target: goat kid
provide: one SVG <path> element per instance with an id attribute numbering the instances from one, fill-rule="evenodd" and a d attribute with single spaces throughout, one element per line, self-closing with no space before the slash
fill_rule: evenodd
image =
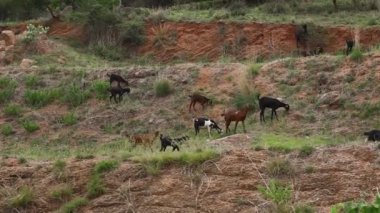
<path id="1" fill-rule="evenodd" d="M 273 120 L 273 116 L 274 114 L 277 120 L 278 120 L 277 114 L 276 111 L 278 108 L 283 107 L 288 111 L 290 107 L 289 106 L 289 105 L 282 102 L 277 99 L 269 97 L 261 97 L 260 99 L 260 95 L 257 95 L 257 98 L 259 102 L 260 112 L 260 122 L 265 122 L 264 114 L 265 110 L 265 108 L 269 108 L 272 109 L 271 116 L 271 121 Z"/>
<path id="2" fill-rule="evenodd" d="M 353 48 L 355 44 L 355 41 L 352 39 L 346 39 L 346 55 L 349 55 L 352 51 Z"/>
<path id="3" fill-rule="evenodd" d="M 112 74 L 107 73 L 107 75 L 110 79 L 110 84 L 111 86 L 114 81 L 118 82 L 118 86 L 120 87 L 120 83 L 123 83 L 127 85 L 125 86 L 128 86 L 128 82 L 123 78 L 119 75 L 115 74 L 112 73 Z"/>
<path id="4" fill-rule="evenodd" d="M 232 121 L 235 121 L 235 124 L 234 133 L 236 133 L 237 126 L 240 121 L 242 122 L 244 132 L 246 132 L 244 121 L 245 121 L 247 114 L 250 109 L 249 107 L 244 107 L 243 109 L 237 110 L 233 109 L 223 113 L 223 114 L 220 115 L 225 117 L 224 118 L 226 127 L 226 133 L 230 131 L 229 126 Z"/>
<path id="5" fill-rule="evenodd" d="M 194 95 L 190 95 L 188 96 L 192 99 L 191 100 L 189 107 L 189 112 L 191 112 L 191 108 L 193 108 L 195 112 L 196 111 L 195 107 L 196 103 L 198 103 L 202 105 L 202 109 L 204 109 L 205 104 L 213 105 L 212 104 L 212 100 L 204 96 L 197 94 L 192 94 Z"/>
<path id="6" fill-rule="evenodd" d="M 165 151 L 167 147 L 167 146 L 171 146 L 173 149 L 172 151 L 174 152 L 177 148 L 177 151 L 180 151 L 178 146 L 171 138 L 167 136 L 165 138 L 161 133 L 160 135 L 161 147 L 160 152 L 162 151 L 166 152 Z"/>
<path id="7" fill-rule="evenodd" d="M 111 93 L 110 100 L 111 102 L 113 97 L 116 104 L 117 103 L 118 103 L 116 99 L 117 94 L 119 97 L 119 102 L 121 102 L 123 94 L 125 93 L 129 94 L 130 92 L 130 88 L 113 87 L 112 87 L 107 90 Z"/>
<path id="8" fill-rule="evenodd" d="M 364 135 L 367 136 L 366 141 L 366 142 L 369 141 L 380 141 L 380 130 L 372 130 L 368 132 L 364 132 Z"/>
<path id="9" fill-rule="evenodd" d="M 153 151 L 152 146 L 154 142 L 158 136 L 159 135 L 159 131 L 154 132 L 156 133 L 138 134 L 134 134 L 136 135 L 129 136 L 129 138 L 134 144 L 134 146 L 139 145 L 143 145 L 150 148 L 153 153 Z"/>
<path id="10" fill-rule="evenodd" d="M 207 127 L 209 135 L 210 138 L 211 136 L 211 129 L 216 129 L 219 134 L 223 132 L 223 130 L 218 126 L 216 122 L 210 119 L 201 117 L 199 118 L 195 118 L 193 119 L 196 136 L 198 134 L 201 127 Z"/>

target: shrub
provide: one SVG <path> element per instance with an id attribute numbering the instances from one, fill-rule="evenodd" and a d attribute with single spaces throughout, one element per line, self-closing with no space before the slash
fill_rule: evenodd
<path id="1" fill-rule="evenodd" d="M 96 93 L 95 94 L 96 98 L 101 99 L 106 99 L 108 96 L 109 83 L 101 80 L 96 80 L 98 81 L 93 82 L 92 87 L 92 91 Z"/>
<path id="2" fill-rule="evenodd" d="M 92 52 L 96 55 L 99 56 L 104 59 L 114 61 L 118 61 L 124 58 L 123 55 L 122 49 L 119 47 L 115 45 L 113 46 L 108 46 L 100 44 L 91 44 L 89 48 L 91 52 Z"/>
<path id="3" fill-rule="evenodd" d="M 90 180 L 87 186 L 87 195 L 89 198 L 93 198 L 97 197 L 105 192 L 104 184 L 102 179 L 100 175 L 98 174 L 94 174 L 96 175 L 92 175 Z"/>
<path id="4" fill-rule="evenodd" d="M 46 89 L 44 90 L 26 90 L 24 96 L 25 103 L 30 106 L 38 108 L 45 106 L 53 101 L 58 97 L 59 97 L 60 93 L 59 90 L 53 89 Z"/>
<path id="5" fill-rule="evenodd" d="M 315 209 L 311 206 L 304 204 L 300 205 L 297 205 L 295 209 L 295 213 L 314 213 L 315 211 Z"/>
<path id="6" fill-rule="evenodd" d="M 73 194 L 73 190 L 71 186 L 67 184 L 63 184 L 53 188 L 50 192 L 50 195 L 53 199 L 62 201 L 67 199 L 71 197 Z"/>
<path id="7" fill-rule="evenodd" d="M 356 62 L 361 62 L 364 56 L 363 55 L 363 54 L 360 49 L 356 48 L 354 48 L 350 55 L 350 59 Z"/>
<path id="8" fill-rule="evenodd" d="M 64 174 L 66 166 L 66 162 L 62 160 L 58 160 L 53 164 L 53 168 L 52 170 L 56 178 L 60 178 L 64 176 Z"/>
<path id="9" fill-rule="evenodd" d="M 309 165 L 310 166 L 306 166 L 305 169 L 305 173 L 310 174 L 314 172 L 314 167 Z"/>
<path id="10" fill-rule="evenodd" d="M 7 77 L 1 77 L 0 80 L 0 104 L 10 100 L 13 97 L 17 83 L 9 78 Z"/>
<path id="11" fill-rule="evenodd" d="M 23 121 L 22 124 L 22 125 L 27 132 L 31 133 L 36 131 L 40 129 L 40 128 L 37 123 L 36 123 L 33 121 L 27 119 Z"/>
<path id="12" fill-rule="evenodd" d="M 378 24 L 376 19 L 372 18 L 368 20 L 367 25 L 370 26 L 377 25 Z"/>
<path id="13" fill-rule="evenodd" d="M 41 81 L 40 77 L 39 77 L 35 75 L 29 75 L 25 77 L 25 84 L 27 88 L 35 88 L 39 86 L 40 84 L 41 86 Z"/>
<path id="14" fill-rule="evenodd" d="M 249 74 L 252 78 L 256 77 L 259 73 L 260 69 L 261 69 L 262 65 L 261 63 L 254 63 L 256 64 L 251 64 L 248 68 L 247 70 Z"/>
<path id="15" fill-rule="evenodd" d="M 88 200 L 85 198 L 79 197 L 77 197 L 75 198 L 69 202 L 65 204 L 60 208 L 59 212 L 66 213 L 72 213 L 77 212 L 76 210 L 83 206 L 84 206 L 88 204 Z"/>
<path id="16" fill-rule="evenodd" d="M 21 106 L 20 106 L 16 104 L 8 104 L 4 109 L 4 113 L 8 116 L 15 117 L 19 117 L 22 111 L 22 110 Z"/>
<path id="17" fill-rule="evenodd" d="M 233 106 L 234 104 L 237 108 L 250 107 L 253 109 L 251 110 L 255 110 L 257 105 L 257 97 L 258 93 L 251 89 L 247 86 L 244 87 L 244 88 L 237 92 L 239 93 L 235 94 L 233 100 L 232 98 Z"/>
<path id="18" fill-rule="evenodd" d="M 17 195 L 14 195 L 16 196 L 10 198 L 8 202 L 9 202 L 9 205 L 14 208 L 24 207 L 31 203 L 34 197 L 32 189 L 28 187 L 24 186 L 19 189 Z"/>
<path id="19" fill-rule="evenodd" d="M 312 154 L 315 150 L 315 148 L 309 145 L 304 145 L 304 147 L 303 145 L 299 151 L 299 156 L 302 157 L 306 157 Z"/>
<path id="20" fill-rule="evenodd" d="M 26 32 L 22 40 L 25 43 L 30 43 L 36 40 L 37 40 L 38 37 L 47 33 L 49 29 L 49 27 L 44 27 L 40 25 L 36 27 L 36 26 L 32 24 L 28 24 L 27 27 Z"/>
<path id="21" fill-rule="evenodd" d="M 277 159 L 275 159 L 267 163 L 266 168 L 266 170 L 269 176 L 274 177 L 279 177 L 290 176 L 294 175 L 295 171 L 293 166 L 292 165 L 289 160 Z"/>
<path id="22" fill-rule="evenodd" d="M 69 113 L 65 115 L 64 114 L 60 120 L 60 123 L 64 123 L 62 124 L 69 126 L 76 124 L 78 120 L 78 117 L 74 114 L 76 113 L 70 112 L 72 113 Z"/>
<path id="23" fill-rule="evenodd" d="M 366 213 L 379 212 L 380 210 L 380 195 L 378 194 L 373 204 L 361 202 L 357 203 L 353 202 L 349 202 L 338 204 L 332 207 L 330 212 L 332 213 L 349 212 L 355 212 Z"/>
<path id="24" fill-rule="evenodd" d="M 124 22 L 120 25 L 119 26 L 121 33 L 121 41 L 125 44 L 138 45 L 142 44 L 145 40 L 144 30 L 145 28 L 145 23 L 144 21 L 135 19 L 136 20 L 132 20 Z"/>
<path id="25" fill-rule="evenodd" d="M 156 96 L 161 97 L 163 97 L 169 95 L 171 92 L 171 84 L 169 80 L 165 79 L 160 79 L 162 80 L 157 80 L 154 84 L 154 88 Z"/>
<path id="26" fill-rule="evenodd" d="M 2 125 L 1 126 L 1 132 L 4 136 L 8 136 L 14 133 L 13 130 L 12 126 L 9 124 L 4 124 Z"/>
<path id="27" fill-rule="evenodd" d="M 281 208 L 285 206 L 290 202 L 292 195 L 292 191 L 290 187 L 283 184 L 275 180 L 270 180 L 270 181 L 266 187 L 264 186 L 259 186 L 258 189 L 259 191 L 265 198 L 270 200 L 275 204 L 277 208 Z"/>
<path id="28" fill-rule="evenodd" d="M 113 170 L 114 169 L 118 167 L 118 162 L 114 160 L 109 160 L 111 161 L 102 161 L 96 164 L 93 171 L 96 174 L 98 174 Z"/>
<path id="29" fill-rule="evenodd" d="M 87 90 L 83 90 L 78 86 L 75 84 L 71 84 L 71 85 L 66 88 L 65 88 L 63 97 L 62 98 L 65 103 L 72 107 L 76 107 L 84 103 L 89 97 L 89 93 Z"/>

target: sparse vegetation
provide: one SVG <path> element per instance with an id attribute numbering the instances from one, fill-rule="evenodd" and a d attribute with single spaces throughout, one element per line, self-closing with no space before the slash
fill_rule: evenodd
<path id="1" fill-rule="evenodd" d="M 21 106 L 17 104 L 11 104 L 13 103 L 9 104 L 4 108 L 4 113 L 8 116 L 15 117 L 19 117 L 21 114 L 22 110 Z"/>
<path id="2" fill-rule="evenodd" d="M 92 87 L 92 89 L 95 93 L 96 98 L 101 99 L 106 99 L 108 97 L 108 93 L 109 83 L 101 80 L 96 80 L 98 81 L 93 82 Z"/>
<path id="3" fill-rule="evenodd" d="M 249 65 L 249 66 L 247 70 L 249 74 L 252 78 L 256 77 L 259 73 L 260 70 L 263 65 L 262 63 L 257 63 L 253 64 Z"/>
<path id="4" fill-rule="evenodd" d="M 17 83 L 13 80 L 12 80 L 8 77 L 0 77 L 0 104 L 7 103 L 5 102 L 10 101 L 14 94 Z"/>
<path id="5" fill-rule="evenodd" d="M 290 210 L 288 204 L 290 203 L 292 196 L 292 190 L 290 187 L 275 180 L 270 180 L 267 186 L 259 186 L 258 189 L 261 194 L 267 199 L 268 199 L 273 202 L 276 208 L 276 212 L 289 212 L 286 210 Z"/>
<path id="6" fill-rule="evenodd" d="M 4 124 L 2 125 L 1 126 L 1 132 L 4 136 L 8 136 L 14 133 L 11 124 Z"/>
<path id="7" fill-rule="evenodd" d="M 95 174 L 99 174 L 110 171 L 116 168 L 117 168 L 118 164 L 118 162 L 114 160 L 110 160 L 106 161 L 107 160 L 103 161 L 102 161 L 96 164 L 93 171 Z"/>
<path id="8" fill-rule="evenodd" d="M 92 198 L 98 197 L 98 196 L 102 195 L 105 191 L 104 182 L 100 174 L 93 174 L 90 179 L 88 184 L 87 185 L 87 197 Z"/>
<path id="9" fill-rule="evenodd" d="M 289 160 L 279 159 L 275 159 L 267 163 L 266 167 L 266 171 L 269 176 L 274 177 L 289 177 L 294 175 L 295 173 L 295 169 Z"/>
<path id="10" fill-rule="evenodd" d="M 373 203 L 357 202 L 347 202 L 339 204 L 336 205 L 331 208 L 331 213 L 350 212 L 361 212 L 365 213 L 378 212 L 380 211 L 380 197 L 379 193 L 376 197 L 375 201 Z"/>
<path id="11" fill-rule="evenodd" d="M 41 78 L 39 76 L 35 75 L 27 75 L 25 78 L 25 85 L 27 88 L 34 89 L 41 85 Z"/>
<path id="12" fill-rule="evenodd" d="M 72 213 L 77 212 L 77 210 L 81 207 L 86 206 L 88 204 L 88 200 L 85 198 L 79 197 L 77 197 L 75 198 L 69 202 L 63 205 L 59 210 L 59 212 L 66 213 Z"/>
<path id="13" fill-rule="evenodd" d="M 51 197 L 56 200 L 63 201 L 69 199 L 73 194 L 73 190 L 71 186 L 67 184 L 61 184 L 63 185 L 59 185 L 53 188 L 52 189 L 50 192 Z"/>
<path id="14" fill-rule="evenodd" d="M 314 168 L 313 166 L 309 165 L 305 167 L 305 173 L 309 174 L 313 173 L 315 169 Z"/>
<path id="15" fill-rule="evenodd" d="M 17 194 L 9 199 L 8 202 L 8 203 L 11 207 L 16 208 L 24 207 L 30 204 L 33 200 L 34 196 L 32 188 L 25 186 L 19 188 Z"/>
<path id="16" fill-rule="evenodd" d="M 302 146 L 299 152 L 299 156 L 302 157 L 306 157 L 312 154 L 315 150 L 315 148 L 309 145 L 306 145 Z"/>
<path id="17" fill-rule="evenodd" d="M 31 133 L 36 131 L 40 129 L 39 125 L 35 122 L 29 119 L 27 119 L 23 121 L 22 124 L 22 125 L 27 132 Z"/>
<path id="18" fill-rule="evenodd" d="M 312 206 L 304 204 L 300 205 L 297 205 L 295 209 L 295 213 L 312 213 L 316 212 L 314 208 Z"/>
<path id="19" fill-rule="evenodd" d="M 53 101 L 60 96 L 60 91 L 55 89 L 46 89 L 44 90 L 26 90 L 24 96 L 25 103 L 30 106 L 38 108 L 45 106 Z"/>
<path id="20" fill-rule="evenodd" d="M 233 105 L 237 107 L 238 108 L 249 107 L 254 111 L 256 108 L 258 104 L 257 103 L 257 95 L 259 94 L 252 89 L 247 86 L 244 86 L 241 90 L 237 92 L 237 93 L 232 100 Z"/>
<path id="21" fill-rule="evenodd" d="M 362 61 L 364 56 L 363 55 L 362 51 L 358 48 L 354 48 L 351 54 L 350 55 L 350 59 L 356 62 L 360 62 Z"/>
<path id="22" fill-rule="evenodd" d="M 76 107 L 84 103 L 90 96 L 90 95 L 89 91 L 85 90 L 82 90 L 79 86 L 75 84 L 71 84 L 66 88 L 64 89 L 63 100 L 65 103 L 72 107 Z"/>
<path id="23" fill-rule="evenodd" d="M 169 95 L 172 91 L 171 84 L 169 80 L 165 79 L 159 79 L 161 80 L 157 80 L 154 84 L 154 89 L 156 96 L 161 97 L 163 97 Z"/>
<path id="24" fill-rule="evenodd" d="M 69 113 L 64 115 L 63 115 L 61 119 L 60 118 L 59 122 L 64 124 L 65 125 L 70 126 L 76 124 L 78 122 L 78 118 L 76 114 L 72 112 Z"/>
<path id="25" fill-rule="evenodd" d="M 57 160 L 53 165 L 53 169 L 52 169 L 54 176 L 58 179 L 60 179 L 64 177 L 65 175 L 66 162 L 62 160 Z"/>

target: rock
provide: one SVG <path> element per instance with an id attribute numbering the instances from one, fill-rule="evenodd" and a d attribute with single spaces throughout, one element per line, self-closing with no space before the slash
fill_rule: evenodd
<path id="1" fill-rule="evenodd" d="M 0 51 L 5 51 L 6 47 L 6 42 L 4 40 L 0 40 Z"/>
<path id="2" fill-rule="evenodd" d="M 4 40 L 6 44 L 6 46 L 13 45 L 16 43 L 16 37 L 14 33 L 12 32 L 14 31 L 9 30 L 6 30 L 2 31 L 0 35 L 0 39 Z"/>
<path id="3" fill-rule="evenodd" d="M 34 60 L 28 59 L 23 59 L 20 64 L 20 68 L 25 69 L 31 68 L 35 62 Z"/>

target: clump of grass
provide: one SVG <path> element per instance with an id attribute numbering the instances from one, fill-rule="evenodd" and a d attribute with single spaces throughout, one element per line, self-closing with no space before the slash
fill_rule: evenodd
<path id="1" fill-rule="evenodd" d="M 244 16 L 246 13 L 246 9 L 247 5 L 246 5 L 245 1 L 242 1 L 238 0 L 236 1 L 232 1 L 229 6 L 228 8 L 231 15 L 234 16 Z"/>
<path id="2" fill-rule="evenodd" d="M 20 157 L 19 156 L 18 161 L 19 164 L 23 164 L 27 163 L 27 162 L 26 158 L 22 157 Z"/>
<path id="3" fill-rule="evenodd" d="M 92 175 L 90 180 L 87 186 L 87 197 L 92 198 L 98 197 L 98 196 L 103 194 L 105 191 L 104 183 L 100 175 L 101 174 L 95 174 L 93 175 Z"/>
<path id="4" fill-rule="evenodd" d="M 305 167 L 305 173 L 309 174 L 313 173 L 315 169 L 314 168 L 313 166 L 309 165 Z"/>
<path id="5" fill-rule="evenodd" d="M 8 104 L 4 109 L 4 113 L 8 116 L 15 117 L 19 117 L 22 111 L 22 110 L 21 106 L 20 106 L 16 104 Z"/>
<path id="6" fill-rule="evenodd" d="M 19 189 L 17 194 L 13 197 L 10 198 L 8 202 L 11 207 L 16 208 L 25 207 L 32 202 L 34 197 L 32 189 L 26 186 L 24 186 Z"/>
<path id="7" fill-rule="evenodd" d="M 292 150 L 291 148 L 284 146 L 279 146 L 273 145 L 275 146 L 271 146 L 267 149 L 271 151 L 272 151 L 286 154 L 291 152 Z"/>
<path id="8" fill-rule="evenodd" d="M 362 61 L 364 56 L 363 55 L 363 54 L 360 49 L 356 48 L 355 47 L 350 55 L 350 59 L 356 62 L 360 62 Z"/>
<path id="9" fill-rule="evenodd" d="M 97 99 L 106 99 L 108 96 L 109 83 L 101 80 L 96 80 L 98 81 L 94 81 L 92 85 L 92 91 L 94 92 Z"/>
<path id="10" fill-rule="evenodd" d="M 165 79 L 160 79 L 162 80 L 157 80 L 154 84 L 154 90 L 157 97 L 164 97 L 168 95 L 172 92 L 171 84 L 169 80 Z"/>
<path id="11" fill-rule="evenodd" d="M 50 191 L 50 195 L 53 199 L 62 201 L 66 200 L 72 196 L 73 194 L 73 190 L 71 186 L 67 184 L 63 184 L 55 187 Z"/>
<path id="12" fill-rule="evenodd" d="M 0 104 L 4 103 L 8 101 L 13 97 L 17 83 L 13 80 L 7 77 L 0 77 Z"/>
<path id="13" fill-rule="evenodd" d="M 58 160 L 54 162 L 52 171 L 53 171 L 54 176 L 59 179 L 63 177 L 64 177 L 65 174 L 66 162 L 62 160 Z"/>
<path id="14" fill-rule="evenodd" d="M 297 205 L 295 209 L 295 213 L 314 213 L 315 211 L 315 210 L 312 206 L 305 204 L 300 204 L 302 205 Z"/>
<path id="15" fill-rule="evenodd" d="M 26 75 L 24 82 L 25 80 L 25 84 L 27 88 L 35 88 L 41 85 L 41 78 L 39 76 L 33 75 L 28 75 L 27 77 Z"/>
<path id="16" fill-rule="evenodd" d="M 59 210 L 59 212 L 66 213 L 73 213 L 77 211 L 80 207 L 85 206 L 88 204 L 88 200 L 85 198 L 79 197 L 77 197 L 75 198 L 69 202 L 63 205 Z"/>
<path id="17" fill-rule="evenodd" d="M 75 113 L 71 112 L 67 114 L 62 116 L 61 120 L 60 118 L 60 123 L 62 123 L 67 126 L 70 126 L 76 124 L 78 122 L 78 118 Z"/>
<path id="18" fill-rule="evenodd" d="M 86 90 L 82 90 L 79 86 L 75 84 L 71 84 L 66 88 L 64 90 L 64 94 L 62 100 L 67 104 L 72 107 L 76 107 L 82 104 L 90 97 L 90 93 Z"/>
<path id="19" fill-rule="evenodd" d="M 55 89 L 46 89 L 44 90 L 26 90 L 24 96 L 25 103 L 30 106 L 38 108 L 45 106 L 53 101 L 60 96 L 60 91 Z"/>
<path id="20" fill-rule="evenodd" d="M 290 162 L 289 160 L 279 159 L 275 159 L 267 163 L 266 167 L 266 171 L 270 177 L 289 177 L 294 175 L 295 174 L 295 170 L 293 166 Z"/>
<path id="21" fill-rule="evenodd" d="M 23 121 L 22 124 L 22 125 L 27 132 L 31 133 L 36 131 L 40 129 L 39 125 L 35 122 L 31 120 L 27 119 Z"/>
<path id="22" fill-rule="evenodd" d="M 301 157 L 306 157 L 312 154 L 315 150 L 315 148 L 309 145 L 305 145 L 299 150 L 299 154 L 297 154 Z"/>
<path id="23" fill-rule="evenodd" d="M 13 134 L 14 132 L 13 133 L 13 129 L 11 125 L 12 124 L 4 124 L 2 125 L 1 126 L 1 132 L 4 136 L 8 136 Z"/>
<path id="24" fill-rule="evenodd" d="M 247 71 L 249 75 L 253 78 L 257 76 L 258 75 L 260 70 L 263 65 L 262 63 L 254 63 L 256 64 L 252 64 L 248 67 Z"/>
<path id="25" fill-rule="evenodd" d="M 116 160 L 105 160 L 96 164 L 93 170 L 93 171 L 95 174 L 99 174 L 110 171 L 117 168 L 119 164 Z"/>
<path id="26" fill-rule="evenodd" d="M 251 89 L 247 86 L 244 87 L 244 88 L 239 91 L 238 92 L 234 97 L 232 101 L 233 105 L 234 105 L 238 108 L 249 107 L 253 110 L 255 110 L 257 105 L 257 97 L 258 93 Z"/>
<path id="27" fill-rule="evenodd" d="M 288 209 L 287 208 L 287 204 L 291 201 L 292 195 L 292 189 L 288 186 L 283 184 L 278 181 L 274 180 L 270 180 L 270 181 L 267 186 L 259 186 L 258 189 L 261 194 L 267 199 L 268 199 L 274 203 L 276 207 L 278 212 L 283 212 L 282 210 Z"/>
<path id="28" fill-rule="evenodd" d="M 264 150 L 264 149 L 265 148 L 260 145 L 255 145 L 254 148 L 255 151 L 259 151 Z"/>

